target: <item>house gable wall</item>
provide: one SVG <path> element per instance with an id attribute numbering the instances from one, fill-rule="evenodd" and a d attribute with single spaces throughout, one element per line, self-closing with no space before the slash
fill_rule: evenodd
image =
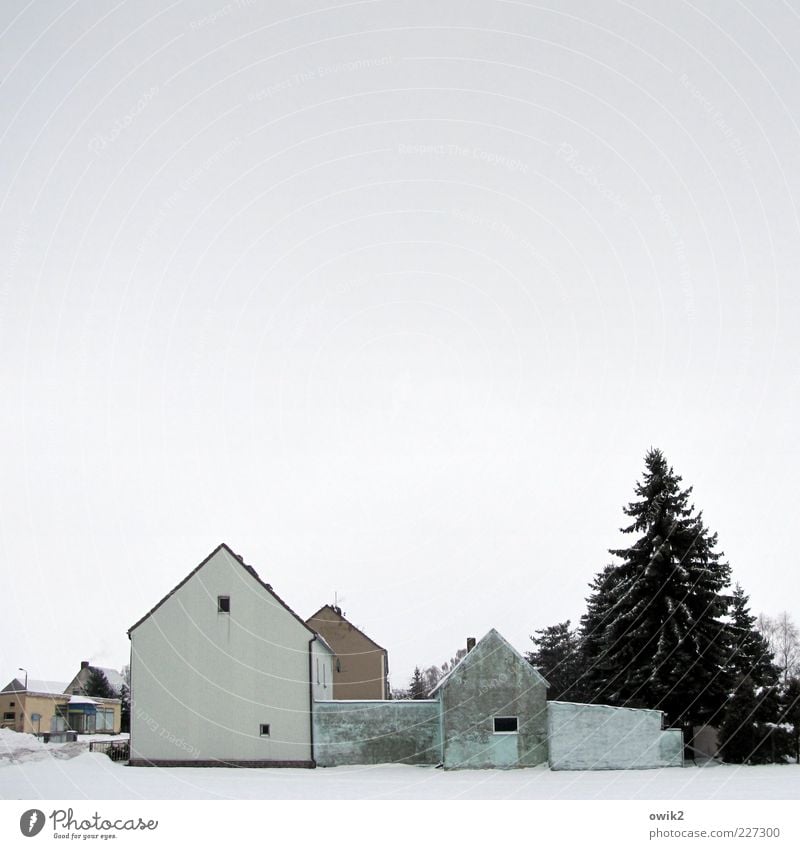
<path id="1" fill-rule="evenodd" d="M 277 762 L 306 763 L 311 761 L 310 698 L 310 641 L 313 635 L 294 614 L 278 601 L 224 545 L 131 630 L 131 763 L 228 762 Z M 230 597 L 230 613 L 218 612 L 218 596 Z M 260 735 L 260 724 L 270 725 L 269 737 Z"/>
<path id="2" fill-rule="evenodd" d="M 387 698 L 386 675 L 386 652 L 328 605 L 306 621 L 309 627 L 323 636 L 333 649 L 336 655 L 334 674 L 333 698 L 350 700 L 383 699 Z"/>
<path id="3" fill-rule="evenodd" d="M 443 751 L 444 767 L 449 768 L 523 767 L 536 765 L 547 761 L 546 682 L 496 631 L 490 631 L 453 671 L 438 691 L 442 707 Z M 494 733 L 494 717 L 517 717 L 517 733 Z"/>

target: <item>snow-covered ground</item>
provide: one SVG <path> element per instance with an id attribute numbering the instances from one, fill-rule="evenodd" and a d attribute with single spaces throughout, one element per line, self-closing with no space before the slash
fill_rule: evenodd
<path id="1" fill-rule="evenodd" d="M 509 771 L 485 770 L 444 771 L 436 768 L 397 765 L 307 769 L 150 768 L 130 767 L 110 760 L 107 756 L 88 752 L 88 738 L 72 744 L 46 745 L 28 735 L 0 735 L 0 799 L 489 799 L 748 799 L 779 800 L 800 798 L 800 765 L 744 767 L 728 766 L 691 767 L 654 770 L 579 772 L 554 772 L 545 767 Z"/>

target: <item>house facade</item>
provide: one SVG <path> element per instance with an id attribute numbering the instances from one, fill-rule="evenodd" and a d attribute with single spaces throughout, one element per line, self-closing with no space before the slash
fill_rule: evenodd
<path id="1" fill-rule="evenodd" d="M 383 700 L 389 698 L 388 675 L 388 652 L 346 619 L 339 607 L 335 605 L 325 605 L 306 620 L 306 624 L 325 639 L 336 655 L 333 673 L 333 699 L 340 700 L 366 699 L 371 700 Z"/>
<path id="2" fill-rule="evenodd" d="M 383 703 L 367 700 L 316 702 L 315 707 L 315 756 L 319 765 L 397 763 L 442 765 L 447 769 L 534 766 L 547 761 L 547 682 L 496 630 L 492 629 L 464 657 L 424 700 L 391 700 Z"/>
<path id="3" fill-rule="evenodd" d="M 442 728 L 442 762 L 445 768 L 532 767 L 547 761 L 547 680 L 493 628 L 437 685 L 430 695 L 438 696 L 441 706 Z"/>
<path id="4" fill-rule="evenodd" d="M 14 678 L 0 693 L 0 726 L 20 732 L 35 734 L 45 734 L 58 733 L 68 728 L 81 734 L 104 733 L 118 733 L 120 729 L 121 713 L 121 703 L 119 699 L 103 698 L 91 698 L 71 693 L 66 683 L 28 679 L 27 685 Z"/>
<path id="5" fill-rule="evenodd" d="M 314 700 L 333 697 L 333 650 L 237 555 L 223 543 L 128 631 L 131 645 L 131 765 L 313 766 L 312 711 Z"/>
<path id="6" fill-rule="evenodd" d="M 552 769 L 652 768 L 682 765 L 682 736 L 678 729 L 663 729 L 663 712 L 547 701 L 547 680 L 493 628 L 478 642 L 467 640 L 467 653 L 423 700 L 386 699 L 385 651 L 348 622 L 339 609 L 326 605 L 304 623 L 249 566 L 223 543 L 128 631 L 131 642 L 131 723 L 130 764 L 142 766 L 280 766 L 303 767 L 395 763 L 441 765 L 447 769 L 521 768 L 548 763 Z M 368 695 L 349 699 L 339 683 Z M 366 671 L 350 664 L 347 658 L 372 661 Z M 378 682 L 380 689 L 354 689 Z"/>
<path id="7" fill-rule="evenodd" d="M 663 728 L 663 712 L 546 701 L 547 682 L 494 628 L 474 646 L 470 639 L 466 656 L 434 688 L 429 699 L 376 702 L 368 700 L 316 701 L 314 715 L 315 758 L 319 766 L 390 763 L 442 765 L 446 769 L 519 768 L 548 763 L 552 769 L 600 769 L 657 768 L 683 765 L 681 730 Z"/>

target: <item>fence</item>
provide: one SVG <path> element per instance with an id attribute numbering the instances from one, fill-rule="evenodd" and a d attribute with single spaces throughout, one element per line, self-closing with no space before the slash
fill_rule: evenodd
<path id="1" fill-rule="evenodd" d="M 130 750 L 129 739 L 119 740 L 95 741 L 90 742 L 89 747 L 90 752 L 98 752 L 108 755 L 112 761 L 128 761 L 130 757 Z"/>

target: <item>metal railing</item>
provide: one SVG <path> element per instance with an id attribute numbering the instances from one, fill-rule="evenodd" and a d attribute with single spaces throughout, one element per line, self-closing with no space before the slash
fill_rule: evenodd
<path id="1" fill-rule="evenodd" d="M 128 738 L 123 740 L 90 741 L 89 746 L 90 752 L 98 752 L 108 755 L 112 761 L 125 761 L 129 760 L 130 754 L 130 747 Z"/>

